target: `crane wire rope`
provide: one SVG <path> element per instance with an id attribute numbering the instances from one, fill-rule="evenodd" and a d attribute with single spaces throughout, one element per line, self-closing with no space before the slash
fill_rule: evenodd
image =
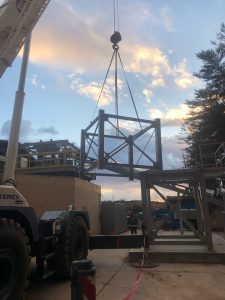
<path id="1" fill-rule="evenodd" d="M 113 15 L 114 23 L 113 21 L 114 27 L 114 32 L 119 31 L 120 20 L 119 19 L 119 7 L 118 0 L 113 0 Z"/>
<path id="2" fill-rule="evenodd" d="M 145 151 L 147 147 L 150 142 L 153 135 L 155 131 L 155 129 L 150 136 L 144 148 L 142 154 L 141 152 L 140 156 L 137 161 L 135 167 L 137 167 L 141 158 L 142 158 L 143 154 Z"/>
<path id="3" fill-rule="evenodd" d="M 116 123 L 116 127 L 119 131 L 119 113 L 118 92 L 118 58 L 121 65 L 129 92 L 136 115 L 138 121 L 141 129 L 142 129 L 142 127 L 138 113 L 134 98 L 132 94 L 131 90 L 126 74 L 122 61 L 119 51 L 119 47 L 118 44 L 122 39 L 122 38 L 118 30 L 119 30 L 119 7 L 118 0 L 113 0 L 113 20 L 114 34 L 111 36 L 110 40 L 113 44 L 112 48 L 114 49 L 113 54 L 108 68 L 101 89 L 93 114 L 92 119 L 93 120 L 103 92 L 107 79 L 110 69 L 114 58 L 115 56 L 115 78 L 114 82 L 115 88 L 115 105 Z"/>
<path id="4" fill-rule="evenodd" d="M 106 82 L 108 76 L 112 63 L 115 53 L 114 51 L 108 68 L 105 76 L 101 90 L 96 104 L 92 118 L 92 122 L 94 119 L 94 118 L 97 108 L 98 107 L 101 96 Z"/>
<path id="5" fill-rule="evenodd" d="M 119 39 L 116 41 L 114 41 L 113 47 L 115 55 L 115 84 L 114 82 L 115 88 L 115 106 L 116 122 L 116 126 L 118 130 L 119 128 L 119 121 L 118 117 L 119 113 L 118 94 L 118 54 L 119 46 L 116 44 L 120 41 Z M 113 4 L 114 20 L 114 36 L 116 33 L 116 31 L 119 32 L 119 13 L 118 4 L 118 0 L 113 0 Z M 117 129 L 117 134 L 119 135 L 118 131 Z M 116 18 L 117 20 L 117 25 L 116 22 Z"/>
<path id="6" fill-rule="evenodd" d="M 120 54 L 119 52 L 118 54 L 119 58 L 124 75 L 125 79 L 125 80 L 127 84 L 128 89 L 130 94 L 135 111 L 141 130 L 142 128 L 142 127 L 138 113 L 134 98 L 132 94 L 131 90 L 126 74 L 122 61 Z"/>

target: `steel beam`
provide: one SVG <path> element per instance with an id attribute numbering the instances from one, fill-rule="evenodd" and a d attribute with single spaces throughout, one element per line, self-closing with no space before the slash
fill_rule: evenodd
<path id="1" fill-rule="evenodd" d="M 104 125 L 105 119 L 104 112 L 105 111 L 101 110 L 99 112 L 99 125 L 98 130 L 99 128 L 98 135 L 98 168 L 100 169 L 104 169 Z"/>
<path id="2" fill-rule="evenodd" d="M 155 142 L 156 150 L 156 160 L 158 164 L 159 169 L 163 170 L 162 156 L 162 152 L 161 135 L 161 131 L 160 120 L 158 117 L 156 120 L 155 136 L 156 136 Z"/>
<path id="3" fill-rule="evenodd" d="M 206 241 L 208 248 L 209 251 L 212 251 L 213 249 L 212 235 L 211 230 L 209 214 L 207 198 L 205 181 L 204 176 L 205 175 L 201 172 L 199 172 L 199 174 L 198 179 L 200 188 L 202 203 L 202 210 L 203 214 L 205 231 L 206 235 Z"/>

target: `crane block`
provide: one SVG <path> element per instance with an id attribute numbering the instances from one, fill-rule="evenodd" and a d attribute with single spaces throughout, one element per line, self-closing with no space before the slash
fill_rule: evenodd
<path id="1" fill-rule="evenodd" d="M 11 66 L 13 62 L 24 43 L 26 38 L 32 31 L 37 22 L 51 0 L 5 0 L 0 7 L 0 76 L 1 78 L 7 68 L 7 67 Z"/>

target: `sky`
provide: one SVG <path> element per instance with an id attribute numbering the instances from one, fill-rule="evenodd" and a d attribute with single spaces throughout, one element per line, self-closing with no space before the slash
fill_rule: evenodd
<path id="1" fill-rule="evenodd" d="M 122 40 L 119 44 L 119 50 L 140 118 L 153 120 L 157 117 L 161 119 L 163 158 L 164 170 L 182 167 L 182 158 L 184 145 L 180 143 L 181 128 L 185 118 L 188 114 L 188 108 L 184 102 L 188 99 L 193 99 L 195 90 L 203 86 L 203 82 L 192 75 L 198 71 L 202 63 L 196 58 L 196 53 L 211 48 L 211 41 L 215 40 L 221 24 L 225 19 L 225 0 L 150 0 L 118 0 L 119 8 L 119 22 L 115 23 L 122 36 Z M 114 30 L 113 5 L 113 0 L 52 0 L 39 20 L 32 33 L 32 40 L 25 92 L 26 92 L 20 136 L 20 142 L 28 142 L 67 139 L 79 146 L 81 130 L 86 128 L 92 120 L 99 94 L 113 53 L 110 37 Z M 17 89 L 20 70 L 22 51 L 0 79 L 0 140 L 8 138 L 15 94 Z M 109 178 L 97 178 L 94 183 L 102 185 L 102 200 L 131 199 L 140 199 L 140 183 L 135 181 L 131 182 L 127 179 L 122 180 L 123 184 L 121 189 L 121 179 Z M 118 71 L 119 114 L 134 117 L 135 113 L 124 78 L 121 67 Z M 97 109 L 104 109 L 106 113 L 115 114 L 114 88 L 113 81 L 114 71 L 112 67 Z"/>

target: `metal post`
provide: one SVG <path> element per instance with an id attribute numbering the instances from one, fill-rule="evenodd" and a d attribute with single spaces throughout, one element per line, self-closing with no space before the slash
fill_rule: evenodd
<path id="1" fill-rule="evenodd" d="M 208 245 L 208 250 L 212 251 L 213 249 L 212 235 L 211 233 L 210 222 L 208 206 L 207 198 L 205 181 L 204 179 L 204 175 L 201 173 L 199 173 L 199 181 L 201 194 L 202 200 L 202 208 L 204 220 L 204 224 L 206 237 L 207 247 Z"/>
<path id="2" fill-rule="evenodd" d="M 92 261 L 88 259 L 85 260 L 75 261 L 72 262 L 71 271 L 71 300 L 85 300 L 83 299 L 92 300 L 96 300 L 96 295 L 95 278 L 96 270 L 92 263 Z"/>
<path id="3" fill-rule="evenodd" d="M 26 78 L 27 68 L 29 57 L 30 45 L 31 39 L 31 35 L 29 35 L 26 40 L 24 47 L 23 57 L 22 61 L 21 68 L 19 83 L 15 98 L 13 113 L 11 124 L 10 134 L 8 144 L 6 157 L 4 169 L 3 179 L 3 183 L 10 183 L 15 181 L 15 172 L 18 150 L 18 146 L 20 129 L 21 125 L 23 106 L 25 94 L 24 90 Z"/>
<path id="4" fill-rule="evenodd" d="M 146 225 L 148 231 L 149 230 L 148 225 L 148 202 L 146 190 L 146 183 L 145 179 L 141 177 L 141 193 L 142 203 L 143 217 L 143 221 Z"/>
<path id="5" fill-rule="evenodd" d="M 152 223 L 153 225 L 152 211 L 151 200 L 150 187 L 148 186 L 146 191 L 147 195 L 147 203 L 148 209 L 147 218 L 148 222 L 147 220 L 147 225 L 149 237 L 150 244 L 151 243 L 153 235 L 152 232 Z"/>
<path id="6" fill-rule="evenodd" d="M 104 110 L 99 110 L 99 119 L 98 136 L 98 168 L 100 169 L 104 169 L 104 123 L 105 119 L 104 114 Z"/>
<path id="7" fill-rule="evenodd" d="M 201 206 L 199 194 L 197 185 L 194 185 L 194 195 L 196 211 L 197 217 L 197 221 L 198 231 L 201 236 L 203 235 L 203 223 L 201 210 Z"/>
<path id="8" fill-rule="evenodd" d="M 177 193 L 178 204 L 179 216 L 179 217 L 180 232 L 183 236 L 184 232 L 183 224 L 182 215 L 181 202 L 180 193 Z"/>
<path id="9" fill-rule="evenodd" d="M 128 156 L 129 164 L 129 179 L 130 181 L 134 180 L 133 167 L 133 139 L 131 135 L 128 137 L 129 143 L 129 152 L 128 154 L 129 158 Z"/>
<path id="10" fill-rule="evenodd" d="M 81 138 L 80 153 L 80 176 L 81 178 L 84 174 L 85 160 L 85 130 L 82 130 L 81 133 Z"/>
<path id="11" fill-rule="evenodd" d="M 158 118 L 154 121 L 156 122 L 155 131 L 155 139 L 156 155 L 156 160 L 158 164 L 159 169 L 163 170 L 162 155 L 162 151 L 161 136 L 161 132 L 160 119 Z"/>

